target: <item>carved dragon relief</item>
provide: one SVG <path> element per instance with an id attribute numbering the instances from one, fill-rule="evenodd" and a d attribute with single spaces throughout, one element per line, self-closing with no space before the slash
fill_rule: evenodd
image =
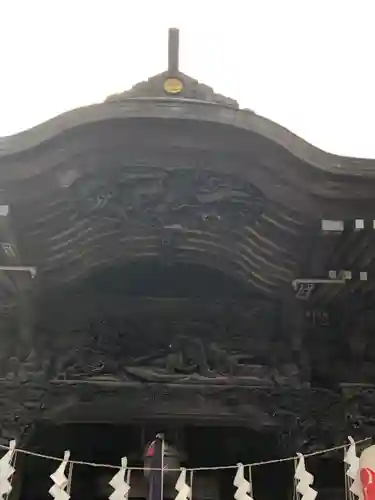
<path id="1" fill-rule="evenodd" d="M 54 339 L 54 345 L 50 347 L 51 375 L 64 379 L 88 379 L 104 377 L 119 381 L 166 382 L 175 383 L 201 381 L 217 384 L 232 382 L 254 385 L 270 385 L 299 384 L 299 375 L 286 346 L 276 339 L 273 305 L 261 303 L 239 316 L 228 316 L 228 312 L 200 317 L 178 317 L 178 311 L 168 315 L 154 316 L 151 325 L 142 317 L 126 313 L 117 318 L 99 315 L 80 320 L 67 334 L 48 332 L 48 337 Z"/>
<path id="2" fill-rule="evenodd" d="M 173 226 L 178 227 L 216 227 L 252 225 L 260 216 L 264 208 L 266 201 L 262 193 L 252 185 L 229 175 L 220 176 L 207 170 L 199 171 L 189 168 L 170 171 L 154 168 L 137 167 L 120 170 L 96 172 L 90 176 L 76 181 L 71 187 L 71 201 L 80 216 L 97 217 L 116 221 L 141 224 L 159 227 Z"/>

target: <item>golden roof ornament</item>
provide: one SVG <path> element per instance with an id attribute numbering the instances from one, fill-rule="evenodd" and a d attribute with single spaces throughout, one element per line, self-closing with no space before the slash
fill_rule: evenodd
<path id="1" fill-rule="evenodd" d="M 108 102 L 120 102 L 129 99 L 154 99 L 170 98 L 192 100 L 220 104 L 227 107 L 238 108 L 237 101 L 215 93 L 212 88 L 181 72 L 179 68 L 179 30 L 176 28 L 170 28 L 168 34 L 168 65 L 167 70 L 133 86 L 130 90 L 117 94 L 109 96 L 106 100 Z"/>

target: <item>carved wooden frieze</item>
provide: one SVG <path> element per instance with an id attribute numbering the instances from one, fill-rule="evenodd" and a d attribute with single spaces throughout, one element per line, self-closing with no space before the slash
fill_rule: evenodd
<path id="1" fill-rule="evenodd" d="M 194 169 L 183 168 L 170 171 L 154 168 L 136 167 L 132 169 L 128 167 L 124 171 L 118 170 L 108 172 L 104 169 L 89 176 L 78 180 L 70 187 L 72 203 L 79 213 L 91 217 L 95 217 L 123 222 L 160 227 L 188 228 L 222 228 L 226 226 L 235 226 L 252 225 L 263 212 L 266 200 L 261 192 L 254 186 L 230 175 L 219 175 L 208 170 L 198 171 Z"/>
<path id="2" fill-rule="evenodd" d="M 184 300 L 179 308 L 178 300 L 169 310 L 159 300 L 160 310 L 155 309 L 154 301 L 150 299 L 139 300 L 138 306 L 124 303 L 123 310 L 116 315 L 107 314 L 105 301 L 93 302 L 93 308 L 85 314 L 75 315 L 72 308 L 71 316 L 66 316 L 65 309 L 53 313 L 55 323 L 51 326 L 50 319 L 40 318 L 38 342 L 48 344 L 51 370 L 55 377 L 66 379 L 84 379 L 102 377 L 109 377 L 116 380 L 127 380 L 149 382 L 196 383 L 221 384 L 232 380 L 249 385 L 300 385 L 298 369 L 294 363 L 287 342 L 283 340 L 277 325 L 278 305 L 262 299 L 243 302 L 242 306 L 228 302 L 202 303 L 192 300 L 191 308 L 186 307 L 190 300 Z M 141 315 L 135 308 L 143 303 Z M 80 294 L 80 304 L 84 303 L 84 295 Z M 152 314 L 152 322 L 144 320 Z"/>
<path id="3" fill-rule="evenodd" d="M 287 453 L 298 451 L 310 451 L 329 446 L 339 445 L 344 442 L 348 434 L 353 433 L 357 439 L 366 437 L 366 428 L 357 429 L 349 428 L 346 418 L 345 405 L 341 394 L 323 390 L 281 388 L 283 387 L 265 388 L 224 384 L 212 386 L 201 384 L 185 384 L 125 382 L 111 383 L 105 380 L 99 381 L 60 381 L 51 382 L 44 418 L 58 422 L 84 421 L 95 412 L 99 411 L 104 419 L 115 422 L 123 422 L 124 418 L 149 417 L 159 418 L 167 415 L 171 418 L 189 417 L 189 422 L 205 420 L 229 422 L 264 431 L 276 432 L 275 440 L 280 443 Z"/>

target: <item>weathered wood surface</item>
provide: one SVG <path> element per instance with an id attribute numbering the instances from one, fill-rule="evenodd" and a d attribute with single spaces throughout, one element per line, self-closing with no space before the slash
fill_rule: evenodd
<path id="1" fill-rule="evenodd" d="M 374 387 L 357 387 L 353 394 L 348 394 L 346 390 L 335 392 L 307 388 L 295 390 L 288 388 L 263 388 L 231 386 L 212 386 L 205 384 L 147 384 L 104 380 L 43 382 L 39 380 L 21 382 L 0 380 L 0 402 L 2 442 L 14 437 L 22 439 L 37 421 L 46 420 L 58 424 L 70 422 L 93 422 L 124 423 L 142 419 L 148 421 L 156 418 L 204 423 L 240 424 L 261 431 L 273 431 L 283 446 L 303 450 L 309 450 L 343 443 L 349 433 L 361 439 L 373 433 L 374 422 L 371 402 L 374 396 Z"/>

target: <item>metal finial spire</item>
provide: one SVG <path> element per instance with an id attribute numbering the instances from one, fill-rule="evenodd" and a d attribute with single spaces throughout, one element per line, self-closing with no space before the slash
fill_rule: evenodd
<path id="1" fill-rule="evenodd" d="M 176 28 L 170 28 L 168 35 L 168 71 L 170 75 L 177 75 L 179 72 L 179 30 Z"/>

